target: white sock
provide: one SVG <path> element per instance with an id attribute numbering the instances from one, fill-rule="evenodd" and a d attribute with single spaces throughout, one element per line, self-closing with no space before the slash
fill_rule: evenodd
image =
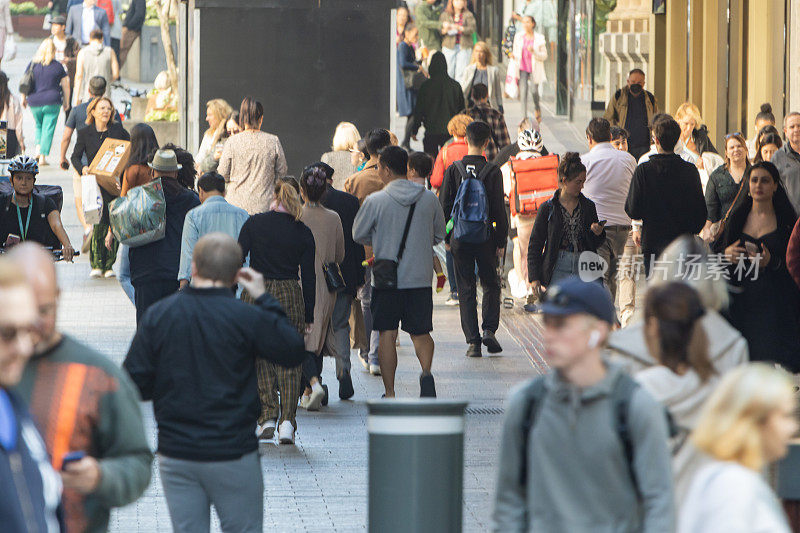
<path id="1" fill-rule="evenodd" d="M 315 383 L 314 383 L 311 388 L 312 388 L 312 392 L 323 392 L 324 394 L 324 390 L 321 385 L 319 381 Z"/>

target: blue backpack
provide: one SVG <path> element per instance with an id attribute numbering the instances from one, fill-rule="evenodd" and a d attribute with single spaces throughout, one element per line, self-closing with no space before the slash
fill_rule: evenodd
<path id="1" fill-rule="evenodd" d="M 452 238 L 464 243 L 480 244 L 489 240 L 491 224 L 489 220 L 487 195 L 483 181 L 494 166 L 487 162 L 476 177 L 474 173 L 469 174 L 462 160 L 454 163 L 462 177 L 462 181 L 457 191 L 452 213 L 453 229 Z"/>

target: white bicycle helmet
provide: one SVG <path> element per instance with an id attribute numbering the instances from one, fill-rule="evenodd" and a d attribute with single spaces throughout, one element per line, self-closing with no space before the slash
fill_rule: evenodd
<path id="1" fill-rule="evenodd" d="M 532 129 L 521 131 L 518 138 L 518 145 L 521 151 L 532 151 L 541 153 L 543 148 L 543 141 L 539 132 Z"/>

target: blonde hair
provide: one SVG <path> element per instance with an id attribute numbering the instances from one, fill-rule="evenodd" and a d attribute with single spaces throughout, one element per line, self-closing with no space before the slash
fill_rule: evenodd
<path id="1" fill-rule="evenodd" d="M 396 135 L 391 131 L 389 131 L 390 140 L 390 144 L 393 146 L 398 146 L 399 144 L 399 140 Z"/>
<path id="2" fill-rule="evenodd" d="M 478 56 L 481 52 L 485 54 L 486 61 L 486 65 L 494 65 L 494 58 L 490 48 L 485 41 L 478 41 L 473 48 L 473 52 L 471 58 L 471 64 L 476 64 L 478 61 Z"/>
<path id="3" fill-rule="evenodd" d="M 332 151 L 349 151 L 357 146 L 357 144 L 361 137 L 355 125 L 349 122 L 340 122 L 337 126 L 333 137 L 332 146 Z"/>
<path id="4" fill-rule="evenodd" d="M 699 109 L 696 105 L 690 102 L 685 102 L 679 106 L 675 113 L 674 118 L 677 121 L 687 118 L 692 119 L 695 123 L 695 128 L 699 128 L 704 122 Z"/>
<path id="5" fill-rule="evenodd" d="M 48 65 L 55 59 L 56 49 L 53 40 L 48 38 L 43 41 L 39 47 L 32 61 L 34 63 L 38 63 L 44 66 Z"/>
<path id="6" fill-rule="evenodd" d="M 275 199 L 287 212 L 293 216 L 296 221 L 299 221 L 302 215 L 302 205 L 299 194 L 292 178 L 282 178 L 275 181 Z"/>
<path id="7" fill-rule="evenodd" d="M 231 106 L 223 99 L 213 99 L 207 102 L 207 108 L 218 121 L 217 127 L 214 131 L 209 127 L 204 135 L 212 134 L 212 145 L 217 143 L 225 131 L 225 125 L 233 110 Z"/>
<path id="8" fill-rule="evenodd" d="M 458 114 L 453 116 L 448 123 L 447 128 L 448 133 L 452 136 L 462 138 L 466 136 L 466 130 L 468 125 L 474 121 L 474 119 L 468 115 L 464 114 Z"/>
<path id="9" fill-rule="evenodd" d="M 105 96 L 101 96 L 99 97 L 95 97 L 89 104 L 86 111 L 86 124 L 90 125 L 95 123 L 95 118 L 93 115 L 94 109 L 98 106 L 101 101 L 107 101 L 111 107 L 112 111 L 111 116 L 108 122 L 108 126 L 109 125 L 115 122 L 114 115 L 114 107 L 113 103 L 109 97 Z"/>
<path id="10" fill-rule="evenodd" d="M 765 462 L 762 426 L 767 420 L 787 399 L 794 399 L 793 386 L 790 376 L 784 371 L 763 363 L 754 363 L 738 367 L 725 375 L 703 407 L 696 427 L 691 436 L 692 443 L 701 451 L 721 461 L 734 461 L 744 466 L 757 471 L 763 467 Z"/>

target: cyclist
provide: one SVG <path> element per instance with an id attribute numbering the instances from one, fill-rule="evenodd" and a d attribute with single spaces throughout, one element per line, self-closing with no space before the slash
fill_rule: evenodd
<path id="1" fill-rule="evenodd" d="M 7 247 L 18 242 L 30 240 L 51 248 L 55 243 L 53 235 L 61 245 L 64 261 L 73 261 L 74 251 L 60 218 L 60 213 L 53 200 L 34 191 L 36 176 L 39 171 L 37 162 L 31 157 L 24 155 L 17 155 L 8 166 L 13 193 L 0 201 L 0 245 Z"/>

